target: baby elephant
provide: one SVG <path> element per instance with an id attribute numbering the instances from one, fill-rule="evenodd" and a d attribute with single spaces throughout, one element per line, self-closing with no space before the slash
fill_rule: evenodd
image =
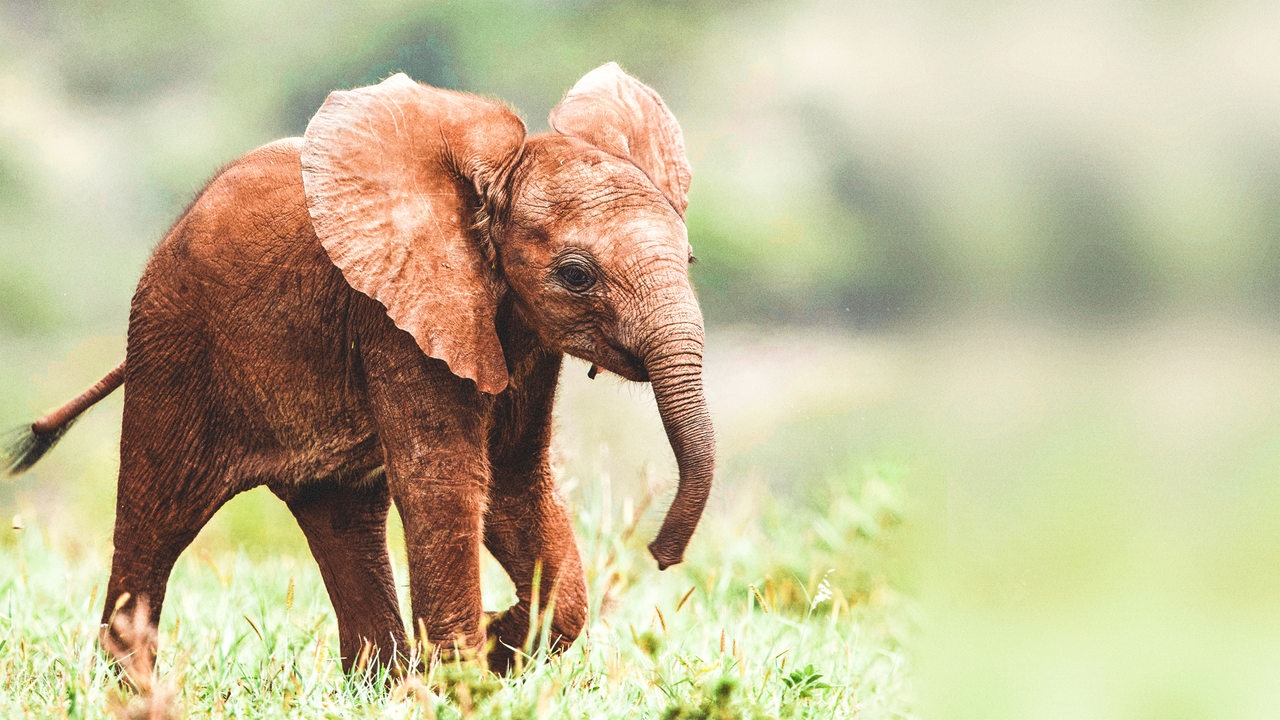
<path id="1" fill-rule="evenodd" d="M 350 671 L 364 652 L 374 662 L 393 666 L 409 653 L 388 556 L 385 527 L 391 501 L 403 518 L 413 622 L 419 640 L 447 653 L 487 653 L 492 667 L 505 668 L 527 636 L 531 607 L 552 608 L 551 635 L 561 647 L 582 631 L 588 608 L 580 556 L 548 462 L 552 407 L 563 356 L 568 353 L 632 381 L 650 382 L 679 470 L 679 488 L 650 551 L 662 570 L 680 561 L 709 496 L 715 441 L 702 387 L 703 322 L 688 275 L 691 253 L 684 221 L 690 173 L 679 125 L 656 92 L 610 63 L 585 75 L 550 114 L 550 132 L 527 138 L 523 122 L 505 105 L 475 95 L 429 87 L 398 73 L 375 86 L 331 93 L 301 137 L 272 142 L 231 163 L 211 181 L 154 251 L 132 299 L 126 360 L 87 392 L 37 422 L 6 460 L 11 473 L 26 469 L 56 441 L 80 412 L 125 384 L 113 560 L 103 615 L 105 645 L 121 646 L 112 618 L 145 606 L 155 627 L 175 561 L 215 512 L 235 494 L 264 484 L 287 504 L 307 537 L 337 614 L 343 667 Z M 484 627 L 478 575 L 482 542 L 511 577 L 519 602 Z"/>

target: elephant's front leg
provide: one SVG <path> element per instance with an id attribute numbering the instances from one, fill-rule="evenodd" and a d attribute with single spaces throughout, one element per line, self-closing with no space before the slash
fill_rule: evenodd
<path id="1" fill-rule="evenodd" d="M 420 643 L 428 644 L 432 652 L 444 655 L 478 653 L 483 647 L 479 562 L 485 502 L 489 480 L 488 441 L 491 397 L 478 392 L 472 382 L 453 376 L 444 364 L 421 355 L 408 334 L 396 332 L 382 338 L 386 344 L 368 348 L 366 362 L 370 400 L 384 454 L 388 486 L 403 523 L 408 563 L 411 607 L 411 626 Z"/>
<path id="2" fill-rule="evenodd" d="M 416 473 L 397 469 L 394 482 L 396 503 L 403 522 L 408 563 L 413 628 L 425 652 L 432 652 L 444 657 L 473 655 L 481 651 L 485 638 L 481 627 L 482 609 L 479 573 L 479 555 L 482 537 L 484 499 L 487 482 L 473 447 L 472 458 L 457 457 L 450 451 L 414 464 Z M 483 457 L 483 446 L 477 455 Z"/>
<path id="3" fill-rule="evenodd" d="M 547 612 L 551 613 L 548 640 L 555 651 L 566 647 L 579 635 L 587 622 L 588 604 L 584 574 L 569 515 L 560 499 L 549 470 L 544 468 L 529 475 L 510 476 L 495 468 L 495 476 L 485 528 L 485 543 L 490 551 L 508 573 L 516 587 L 517 603 L 494 618 L 488 630 L 494 641 L 488 657 L 490 668 L 499 672 L 508 670 L 513 663 L 516 651 L 525 646 L 533 619 L 539 624 L 538 632 Z M 532 618 L 535 594 L 538 600 L 539 618 Z"/>
<path id="4" fill-rule="evenodd" d="M 516 383 L 516 388 L 497 399 L 490 449 L 493 476 L 484 530 L 486 546 L 510 576 L 516 588 L 518 603 L 495 617 L 488 630 L 494 643 L 489 654 L 490 669 L 501 671 L 511 666 L 516 650 L 524 648 L 533 619 L 536 631 L 550 609 L 549 641 L 553 650 L 565 647 L 577 637 L 587 623 L 588 605 L 584 574 L 569 515 L 559 496 L 549 462 L 552 405 L 561 362 L 560 355 L 535 354 Z M 531 618 L 535 597 L 541 618 Z"/>

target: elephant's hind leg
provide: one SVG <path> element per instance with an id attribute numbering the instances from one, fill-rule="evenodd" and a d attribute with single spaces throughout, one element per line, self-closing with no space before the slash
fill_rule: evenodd
<path id="1" fill-rule="evenodd" d="M 236 491 L 220 474 L 195 462 L 172 462 L 162 469 L 152 467 L 146 452 L 123 453 L 118 488 L 112 564 L 100 629 L 103 646 L 134 683 L 144 682 L 154 664 L 156 633 L 170 575 L 178 558 L 212 516 Z"/>
<path id="2" fill-rule="evenodd" d="M 298 486 L 275 486 L 271 489 L 287 503 L 304 533 L 320 570 L 337 617 L 342 663 L 345 671 L 377 666 L 393 668 L 409 651 L 391 569 L 386 537 L 386 528 L 390 499 L 385 480 L 379 479 L 366 486 L 350 487 L 328 482 Z"/>

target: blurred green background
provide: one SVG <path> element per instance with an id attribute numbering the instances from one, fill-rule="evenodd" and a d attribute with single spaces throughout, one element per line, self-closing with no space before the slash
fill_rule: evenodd
<path id="1" fill-rule="evenodd" d="M 1280 669 L 1280 327 L 1280 5 L 1264 2 L 748 2 L 330 3 L 5 1 L 0 18 L 0 423 L 17 426 L 93 382 L 122 355 L 130 292 L 152 246 L 216 168 L 261 143 L 300 132 L 330 89 L 374 83 L 392 72 L 509 100 L 535 132 L 566 89 L 595 65 L 613 59 L 659 90 L 682 123 L 695 174 L 688 221 L 711 339 L 707 379 L 722 438 L 721 484 L 712 511 L 737 518 L 747 539 L 758 518 L 800 503 L 835 514 L 857 512 L 862 501 L 832 502 L 842 485 L 887 464 L 903 481 L 916 541 L 909 543 L 926 617 L 918 650 L 923 713 L 938 717 L 1275 717 Z M 564 475 L 583 492 L 602 492 L 611 476 L 619 497 L 671 473 L 668 452 L 645 390 L 586 381 L 572 365 L 561 408 Z M 86 553 L 108 546 L 119 397 L 114 397 L 33 473 L 0 486 L 0 508 L 82 539 Z M 202 540 L 270 552 L 302 546 L 265 496 L 220 518 Z M 849 587 L 859 585 L 856 555 L 827 547 Z M 812 553 L 813 527 L 769 540 Z"/>

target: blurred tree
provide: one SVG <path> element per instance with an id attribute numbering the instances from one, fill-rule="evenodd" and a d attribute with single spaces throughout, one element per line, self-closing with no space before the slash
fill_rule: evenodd
<path id="1" fill-rule="evenodd" d="M 866 328 L 934 320 L 973 308 L 1011 309 L 1079 323 L 1134 321 L 1178 306 L 1179 296 L 1272 314 L 1280 296 L 1274 148 L 1280 146 L 1280 78 L 1258 31 L 1268 13 L 1259 8 L 1198 13 L 1201 36 L 1152 44 L 1153 21 L 1180 28 L 1185 12 L 1149 9 L 1133 16 L 1088 7 L 1036 14 L 1001 2 L 961 21 L 953 7 L 916 0 L 886 11 L 819 0 L 747 3 L 578 1 L 539 3 L 492 0 L 442 5 L 393 0 L 372 6 L 286 0 L 266 6 L 242 0 L 88 3 L 54 0 L 0 5 L 0 273 L 4 332 L 39 332 L 61 321 L 97 325 L 122 319 L 139 266 L 164 229 L 217 166 L 274 137 L 299 134 L 330 89 L 370 84 L 398 70 L 429 83 L 508 99 L 539 132 L 547 112 L 578 76 L 601 62 L 615 59 L 660 90 L 683 123 L 695 172 L 689 226 L 701 264 L 693 269 L 712 322 L 831 323 Z M 67 282 L 41 290 L 55 257 Z"/>
<path id="2" fill-rule="evenodd" d="M 1043 198 L 1040 231 L 1035 239 L 1038 257 L 1026 274 L 1023 301 L 1044 311 L 1079 323 L 1097 319 L 1112 321 L 1142 314 L 1153 309 L 1153 292 L 1160 279 L 1154 275 L 1155 260 L 1148 256 L 1147 241 L 1133 221 L 1135 214 L 1126 204 L 1129 188 L 1086 151 L 1045 153 L 1031 163 L 1028 180 L 1036 185 L 1036 196 Z"/>

